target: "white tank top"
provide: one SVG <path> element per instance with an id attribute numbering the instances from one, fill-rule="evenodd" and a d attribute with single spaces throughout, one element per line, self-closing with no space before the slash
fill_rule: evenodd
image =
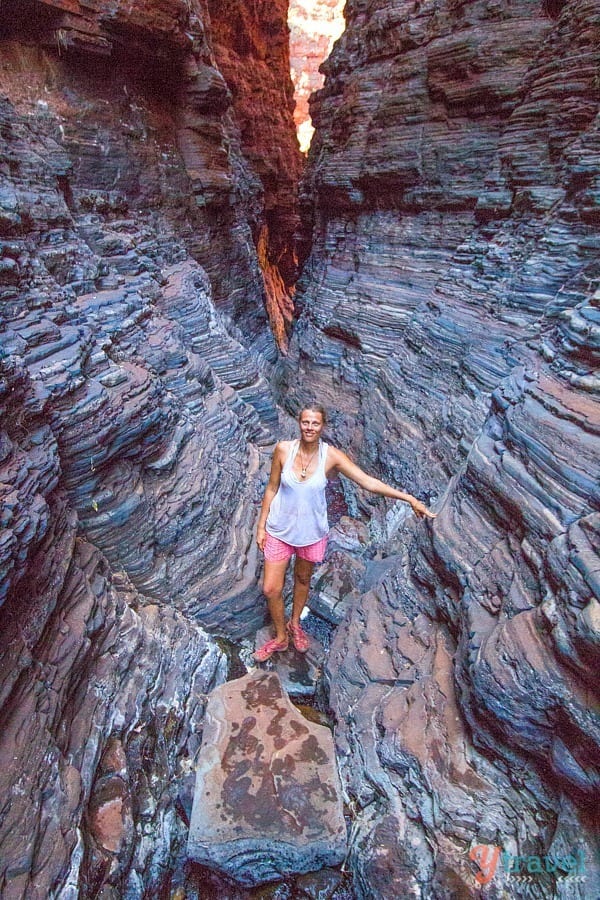
<path id="1" fill-rule="evenodd" d="M 265 528 L 269 534 L 295 547 L 302 547 L 317 542 L 329 532 L 325 491 L 327 480 L 325 469 L 328 444 L 319 441 L 318 462 L 315 472 L 305 480 L 299 479 L 293 471 L 293 464 L 299 449 L 300 441 L 296 439 L 290 449 L 282 470 L 279 489 L 271 504 Z"/>

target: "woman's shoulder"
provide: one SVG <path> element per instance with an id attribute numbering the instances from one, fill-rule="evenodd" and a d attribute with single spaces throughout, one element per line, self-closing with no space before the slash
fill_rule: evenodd
<path id="1" fill-rule="evenodd" d="M 275 446 L 274 454 L 279 455 L 286 455 L 292 447 L 295 442 L 294 440 L 279 440 Z"/>
<path id="2" fill-rule="evenodd" d="M 345 452 L 339 448 L 329 444 L 327 448 L 326 466 L 328 475 L 333 473 L 335 471 L 340 471 L 347 465 L 353 465 L 351 460 Z"/>

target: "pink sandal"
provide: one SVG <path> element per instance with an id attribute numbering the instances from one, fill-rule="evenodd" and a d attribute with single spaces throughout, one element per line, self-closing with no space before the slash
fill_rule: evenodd
<path id="1" fill-rule="evenodd" d="M 264 662 L 270 658 L 275 652 L 283 652 L 287 650 L 290 642 L 287 640 L 281 642 L 274 638 L 268 641 L 253 654 L 253 658 L 258 662 Z"/>
<path id="2" fill-rule="evenodd" d="M 292 641 L 296 650 L 301 653 L 305 653 L 309 647 L 309 641 L 306 633 L 300 625 L 295 625 L 290 621 L 287 626 L 289 632 L 292 638 Z"/>

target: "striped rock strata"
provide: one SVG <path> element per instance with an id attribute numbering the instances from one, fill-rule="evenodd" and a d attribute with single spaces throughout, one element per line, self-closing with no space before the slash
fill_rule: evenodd
<path id="1" fill-rule="evenodd" d="M 259 357 L 244 346 L 234 325 L 212 305 L 208 276 L 186 252 L 172 225 L 157 213 L 130 212 L 126 195 L 116 198 L 91 191 L 96 211 L 85 212 L 90 196 L 75 180 L 72 214 L 57 183 L 70 171 L 70 157 L 51 137 L 38 138 L 27 119 L 18 117 L 5 103 L 6 150 L 17 172 L 13 185 L 16 214 L 27 204 L 48 221 L 45 231 L 24 231 L 21 222 L 4 244 L 5 271 L 3 350 L 24 362 L 33 384 L 32 411 L 43 413 L 59 445 L 62 480 L 86 534 L 104 551 L 115 569 L 129 572 L 139 588 L 158 599 L 167 596 L 188 612 L 200 613 L 215 599 L 252 585 L 256 562 L 251 539 L 251 515 L 259 462 L 257 446 L 270 441 L 269 428 L 276 418 Z M 242 607 L 257 598 L 255 586 Z M 237 622 L 242 631 L 250 625 L 242 618 Z"/>
<path id="2" fill-rule="evenodd" d="M 263 0 L 250 4 L 240 0 L 207 0 L 211 26 L 211 39 L 217 63 L 231 91 L 233 112 L 240 132 L 240 145 L 245 159 L 261 185 L 264 211 L 251 222 L 253 235 L 264 275 L 267 307 L 272 328 L 281 348 L 286 348 L 293 312 L 293 294 L 299 266 L 297 242 L 300 226 L 298 207 L 298 185 L 304 162 L 300 153 L 292 119 L 294 108 L 293 88 L 290 76 L 290 54 L 287 18 L 288 0 Z"/>
<path id="3" fill-rule="evenodd" d="M 2 514 L 2 571 L 0 715 L 0 787 L 4 804 L 0 835 L 0 886 L 5 898 L 32 898 L 93 896 L 102 888 L 106 897 L 141 896 L 145 890 L 156 895 L 162 892 L 166 861 L 180 853 L 186 834 L 185 822 L 174 812 L 188 775 L 183 764 L 198 749 L 206 693 L 226 675 L 223 656 L 201 628 L 168 605 L 156 603 L 139 593 L 124 572 L 113 573 L 107 560 L 78 528 L 77 516 L 62 482 L 59 446 L 43 414 L 34 410 L 34 386 L 23 367 L 4 365 L 0 386 Z"/>
<path id="4" fill-rule="evenodd" d="M 560 3 L 393 3 L 348 1 L 347 29 L 326 65 L 327 81 L 311 107 L 318 126 L 304 192 L 314 214 L 313 248 L 297 298 L 303 311 L 280 383 L 291 408 L 316 391 L 333 408 L 336 437 L 369 468 L 437 505 L 438 519 L 393 534 L 389 509 L 348 491 L 349 509 L 369 511 L 378 549 L 399 559 L 375 590 L 355 600 L 334 641 L 329 667 L 344 781 L 357 809 L 356 841 L 351 852 L 359 896 L 524 896 L 528 889 L 502 870 L 481 889 L 469 854 L 476 845 L 502 846 L 509 854 L 562 854 L 583 844 L 587 882 L 561 881 L 568 871 L 546 875 L 536 883 L 540 897 L 586 897 L 597 888 L 597 835 L 590 823 L 600 786 L 596 669 L 598 665 L 598 388 L 599 108 L 600 19 L 597 4 L 583 0 Z"/>
<path id="5" fill-rule="evenodd" d="M 198 748 L 206 693 L 225 676 L 222 654 L 197 621 L 236 636 L 262 624 L 252 526 L 261 455 L 278 420 L 266 377 L 277 353 L 264 307 L 264 285 L 250 227 L 262 215 L 261 186 L 242 156 L 228 87 L 214 63 L 204 5 L 186 2 L 88 4 L 50 0 L 45 3 L 7 2 L 0 31 L 0 406 L 0 599 L 2 823 L 0 827 L 0 893 L 8 898 L 159 896 L 170 889 L 185 837 L 186 767 Z"/>
<path id="6" fill-rule="evenodd" d="M 118 0 L 97 6 L 74 0 L 8 0 L 1 36 L 6 64 L 3 76 L 14 80 L 4 91 L 24 108 L 38 101 L 58 113 L 65 137 L 69 138 L 74 105 L 81 130 L 72 147 L 78 171 L 95 177 L 99 189 L 132 189 L 141 207 L 150 200 L 148 188 L 161 191 L 171 179 L 170 192 L 162 191 L 160 206 L 171 210 L 187 233 L 187 246 L 210 274 L 216 301 L 257 340 L 264 330 L 266 293 L 276 277 L 288 287 L 295 276 L 294 233 L 297 227 L 296 194 L 301 161 L 294 132 L 290 106 L 292 91 L 285 38 L 287 32 L 286 9 L 266 6 L 241 22 L 246 41 L 264 43 L 265 34 L 279 33 L 278 52 L 265 61 L 259 54 L 252 74 L 253 92 L 261 91 L 265 98 L 253 112 L 253 121 L 268 123 L 269 140 L 265 145 L 259 128 L 250 135 L 247 105 L 240 103 L 235 79 L 244 78 L 244 59 L 235 57 L 239 33 L 222 32 L 223 4 L 213 9 L 203 0 L 170 0 L 131 4 Z M 217 65 L 214 49 L 228 71 L 229 87 Z M 113 115 L 123 115 L 121 135 L 114 127 Z M 26 71 L 27 79 L 15 87 L 14 75 Z M 75 84 L 75 96 L 69 105 L 64 94 Z M 267 249 L 258 255 L 249 248 L 260 249 L 261 238 Z M 269 262 L 263 273 L 258 262 Z M 132 156 L 139 157 L 132 171 Z"/>

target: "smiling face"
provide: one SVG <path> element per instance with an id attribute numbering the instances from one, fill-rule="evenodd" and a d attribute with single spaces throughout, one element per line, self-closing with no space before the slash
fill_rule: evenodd
<path id="1" fill-rule="evenodd" d="M 320 411 L 307 408 L 301 411 L 299 418 L 299 425 L 303 444 L 308 445 L 313 445 L 319 441 L 324 425 L 323 415 Z"/>

